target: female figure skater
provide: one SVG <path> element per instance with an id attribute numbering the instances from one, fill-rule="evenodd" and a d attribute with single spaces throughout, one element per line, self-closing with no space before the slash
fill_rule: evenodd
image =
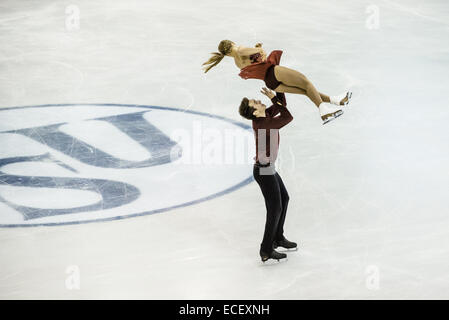
<path id="1" fill-rule="evenodd" d="M 218 48 L 219 52 L 214 52 L 209 60 L 203 64 L 205 72 L 208 72 L 211 68 L 215 66 L 226 56 L 233 57 L 236 65 L 241 71 L 239 74 L 243 79 L 247 79 L 251 78 L 264 80 L 267 87 L 279 93 L 290 93 L 306 95 L 319 109 L 323 125 L 343 114 L 340 106 L 344 106 L 348 104 L 352 95 L 349 91 L 343 95 L 330 97 L 317 91 L 311 82 L 301 73 L 295 70 L 285 67 L 279 65 L 282 52 L 281 50 L 275 50 L 267 57 L 265 52 L 262 48 L 262 44 L 258 43 L 254 48 L 249 48 L 237 45 L 233 42 L 229 40 L 224 40 L 219 43 Z M 331 104 L 339 106 L 334 108 Z"/>

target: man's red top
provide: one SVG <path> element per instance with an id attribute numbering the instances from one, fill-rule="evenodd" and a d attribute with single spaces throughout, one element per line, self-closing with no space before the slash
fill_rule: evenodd
<path id="1" fill-rule="evenodd" d="M 278 152 L 280 139 L 278 130 L 294 119 L 286 107 L 286 101 L 284 93 L 276 93 L 276 95 L 272 100 L 273 105 L 265 110 L 266 117 L 258 117 L 252 121 L 252 126 L 254 131 L 256 144 L 256 155 L 255 160 L 261 164 L 265 164 L 269 163 L 273 164 L 276 160 Z"/>

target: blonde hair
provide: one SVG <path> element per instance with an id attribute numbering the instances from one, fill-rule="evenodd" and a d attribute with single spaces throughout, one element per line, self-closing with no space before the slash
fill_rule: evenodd
<path id="1" fill-rule="evenodd" d="M 205 73 L 206 73 L 213 67 L 220 63 L 223 58 L 231 52 L 232 47 L 234 43 L 232 41 L 228 40 L 223 40 L 219 43 L 218 48 L 219 52 L 215 52 L 211 53 L 212 57 L 208 58 L 210 59 L 201 65 L 205 66 L 207 66 L 203 68 Z"/>

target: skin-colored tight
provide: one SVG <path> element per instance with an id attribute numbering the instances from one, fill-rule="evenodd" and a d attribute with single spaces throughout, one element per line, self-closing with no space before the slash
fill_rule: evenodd
<path id="1" fill-rule="evenodd" d="M 330 102 L 329 96 L 318 92 L 311 82 L 307 79 L 305 75 L 295 70 L 280 66 L 275 66 L 274 73 L 276 78 L 281 84 L 274 90 L 277 92 L 289 93 L 300 94 L 306 95 L 317 107 L 323 102 Z"/>

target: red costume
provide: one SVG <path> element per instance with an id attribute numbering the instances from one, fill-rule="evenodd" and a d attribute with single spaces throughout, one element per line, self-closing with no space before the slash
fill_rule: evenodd
<path id="1" fill-rule="evenodd" d="M 264 165 L 268 163 L 274 164 L 277 157 L 280 139 L 279 134 L 279 130 L 293 120 L 293 118 L 286 106 L 285 93 L 276 93 L 276 97 L 271 98 L 273 105 L 265 110 L 266 116 L 253 119 L 252 124 L 254 132 L 256 144 L 256 155 L 255 159 L 257 163 Z M 276 141 L 271 141 L 272 137 Z M 262 138 L 262 142 L 258 140 Z"/>
<path id="2" fill-rule="evenodd" d="M 243 68 L 238 75 L 244 79 L 259 79 L 264 80 L 268 88 L 274 90 L 281 83 L 275 78 L 274 71 L 274 66 L 279 65 L 281 56 L 283 52 L 280 50 L 272 51 L 265 61 L 261 61 L 261 57 L 259 53 L 250 56 L 252 63 L 249 65 Z"/>

